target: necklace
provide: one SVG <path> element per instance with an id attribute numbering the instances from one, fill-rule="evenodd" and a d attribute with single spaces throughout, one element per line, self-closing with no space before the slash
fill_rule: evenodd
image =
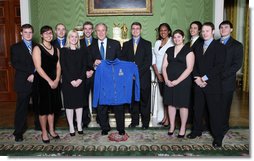
<path id="1" fill-rule="evenodd" d="M 47 50 L 51 50 L 52 48 L 52 44 L 50 48 L 47 47 L 43 44 L 45 43 L 42 43 L 43 47 L 45 47 Z"/>

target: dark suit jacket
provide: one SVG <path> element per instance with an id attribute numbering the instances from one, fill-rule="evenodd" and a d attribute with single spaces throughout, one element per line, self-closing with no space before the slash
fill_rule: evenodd
<path id="1" fill-rule="evenodd" d="M 106 59 L 109 60 L 113 60 L 117 58 L 118 58 L 121 53 L 121 47 L 119 42 L 115 40 L 107 38 L 106 56 Z M 102 60 L 100 53 L 99 47 L 98 45 L 98 41 L 99 40 L 95 39 L 94 43 L 91 44 L 88 49 L 89 57 L 89 61 L 90 61 L 89 65 L 90 67 L 94 63 L 96 59 Z"/>
<path id="2" fill-rule="evenodd" d="M 151 84 L 151 73 L 150 68 L 152 64 L 152 51 L 151 42 L 143 39 L 144 38 L 140 38 L 135 55 L 134 54 L 133 39 L 130 40 L 124 43 L 123 46 L 121 55 L 120 59 L 127 61 L 133 62 L 138 66 L 140 78 L 141 88 L 144 89 L 149 85 Z"/>
<path id="3" fill-rule="evenodd" d="M 59 49 L 61 49 L 60 45 L 57 39 L 57 38 L 50 43 L 55 47 Z"/>
<path id="4" fill-rule="evenodd" d="M 93 63 L 95 62 L 92 62 L 91 57 L 89 51 L 91 47 L 95 45 L 96 42 L 97 44 L 97 39 L 95 38 L 92 39 L 92 44 L 91 42 L 90 46 L 86 46 L 85 39 L 85 38 L 81 39 L 80 40 L 80 47 L 85 49 L 84 52 L 85 50 L 85 54 L 87 54 L 87 58 L 88 60 L 87 65 L 88 63 L 87 70 L 93 70 L 94 68 L 93 67 Z"/>
<path id="5" fill-rule="evenodd" d="M 85 43 L 85 38 L 81 39 L 80 40 L 80 47 L 81 47 L 84 48 L 82 47 L 87 48 L 86 41 Z M 97 43 L 97 39 L 96 38 L 92 38 L 92 44 L 91 42 L 90 46 L 93 45 L 95 44 L 93 43 Z"/>
<path id="6" fill-rule="evenodd" d="M 33 74 L 35 69 L 33 61 L 28 49 L 23 41 L 20 42 L 15 44 L 10 47 L 11 55 L 11 63 L 15 70 L 15 78 L 14 89 L 18 92 L 31 92 L 32 88 L 32 83 L 31 83 L 26 79 L 30 76 L 29 75 Z M 32 48 L 36 45 L 33 41 L 32 43 Z"/>
<path id="7" fill-rule="evenodd" d="M 191 47 L 192 50 L 194 50 L 194 48 L 195 48 L 199 45 L 197 44 L 203 43 L 204 40 L 200 37 L 194 42 L 194 43 Z M 185 44 L 188 46 L 190 46 L 190 41 Z"/>
<path id="8" fill-rule="evenodd" d="M 237 71 L 241 68 L 243 59 L 243 45 L 239 42 L 231 37 L 230 37 L 227 43 L 225 44 L 227 52 L 226 57 L 224 69 L 223 76 L 223 92 L 225 92 L 234 91 L 236 87 L 236 75 Z M 221 39 L 217 40 L 220 41 L 220 40 Z"/>
<path id="9" fill-rule="evenodd" d="M 193 76 L 199 76 L 201 77 L 205 75 L 207 76 L 209 80 L 205 81 L 208 83 L 206 87 L 202 89 L 207 93 L 221 93 L 222 91 L 222 74 L 225 61 L 226 53 L 226 49 L 224 45 L 215 40 L 213 40 L 209 46 L 204 54 L 203 53 L 203 44 L 205 43 L 200 43 L 195 49 L 194 51 L 195 55 L 195 63 L 193 71 Z"/>

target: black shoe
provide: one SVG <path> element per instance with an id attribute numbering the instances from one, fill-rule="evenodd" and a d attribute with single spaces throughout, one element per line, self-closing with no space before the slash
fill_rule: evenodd
<path id="1" fill-rule="evenodd" d="M 212 144 L 214 148 L 218 148 L 222 147 L 222 141 L 216 140 L 214 140 Z"/>
<path id="2" fill-rule="evenodd" d="M 21 135 L 16 135 L 15 137 L 15 141 L 18 142 L 22 142 L 23 140 L 23 136 Z"/>
<path id="3" fill-rule="evenodd" d="M 46 144 L 50 143 L 50 139 L 46 140 L 44 140 L 42 136 L 41 134 L 42 142 Z"/>
<path id="4" fill-rule="evenodd" d="M 174 134 L 174 130 L 173 132 L 168 132 L 168 135 L 171 136 Z"/>
<path id="5" fill-rule="evenodd" d="M 197 137 L 202 136 L 202 134 L 197 135 L 199 134 L 197 134 L 191 133 L 187 135 L 187 138 L 191 139 L 195 139 Z"/>
<path id="6" fill-rule="evenodd" d="M 125 130 L 121 130 L 120 132 L 119 130 L 119 135 L 125 135 Z"/>
<path id="7" fill-rule="evenodd" d="M 144 126 L 143 124 L 142 129 L 144 130 L 146 130 L 150 127 L 148 126 Z"/>
<path id="8" fill-rule="evenodd" d="M 185 133 L 184 135 L 179 135 L 178 133 L 177 138 L 184 138 L 185 137 Z"/>
<path id="9" fill-rule="evenodd" d="M 55 136 L 54 136 L 49 133 L 50 136 L 54 139 L 60 139 L 60 136 L 58 134 Z"/>
<path id="10" fill-rule="evenodd" d="M 132 123 L 127 127 L 132 128 L 134 128 L 139 125 L 133 124 Z"/>
<path id="11" fill-rule="evenodd" d="M 159 125 L 163 125 L 165 123 L 161 121 L 161 122 L 156 123 Z"/>
<path id="12" fill-rule="evenodd" d="M 83 128 L 88 128 L 88 125 L 83 125 Z"/>
<path id="13" fill-rule="evenodd" d="M 108 135 L 108 130 L 102 130 L 101 133 L 101 135 Z"/>
<path id="14" fill-rule="evenodd" d="M 75 136 L 75 131 L 74 133 L 70 133 L 70 136 Z"/>
<path id="15" fill-rule="evenodd" d="M 83 135 L 84 134 L 83 131 L 78 131 L 79 136 L 80 135 Z"/>

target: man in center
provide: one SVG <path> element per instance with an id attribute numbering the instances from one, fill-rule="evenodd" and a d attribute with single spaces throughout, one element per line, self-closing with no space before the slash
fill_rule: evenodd
<path id="1" fill-rule="evenodd" d="M 91 44 L 91 46 L 88 50 L 90 57 L 90 61 L 88 61 L 92 63 L 89 65 L 94 67 L 95 72 L 98 65 L 100 65 L 102 60 L 114 60 L 120 56 L 121 52 L 121 47 L 119 42 L 115 40 L 108 38 L 107 37 L 107 31 L 108 29 L 105 23 L 99 23 L 95 26 L 95 30 L 98 40 L 94 40 L 97 42 Z M 102 130 L 101 134 L 103 135 L 107 135 L 111 128 L 110 129 L 108 114 L 108 106 L 106 105 L 100 105 L 96 108 L 99 116 L 100 124 Z M 119 134 L 121 135 L 125 134 L 125 130 L 119 130 Z M 93 85 L 96 86 L 96 84 Z"/>

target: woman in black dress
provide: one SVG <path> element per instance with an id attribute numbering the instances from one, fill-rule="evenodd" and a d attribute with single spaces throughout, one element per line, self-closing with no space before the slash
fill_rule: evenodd
<path id="1" fill-rule="evenodd" d="M 73 122 L 73 118 L 74 112 L 75 110 L 76 115 L 78 134 L 83 134 L 82 125 L 82 117 L 84 101 L 85 97 L 84 96 L 85 93 L 84 88 L 84 84 L 86 76 L 87 58 L 84 56 L 88 55 L 85 52 L 87 51 L 83 48 L 80 48 L 80 44 L 78 32 L 75 30 L 70 30 L 67 36 L 67 41 L 65 47 L 60 50 L 61 55 L 60 60 L 60 62 L 62 70 L 62 89 L 64 100 L 64 106 L 66 109 L 66 113 L 69 126 L 69 131 L 71 136 L 75 136 L 75 132 Z"/>
<path id="2" fill-rule="evenodd" d="M 34 47 L 33 54 L 33 59 L 36 70 L 35 78 L 35 82 L 37 86 L 38 104 L 38 110 L 40 123 L 42 131 L 42 140 L 45 144 L 50 142 L 48 135 L 47 128 L 46 129 L 48 123 L 49 127 L 49 134 L 55 139 L 60 139 L 59 135 L 55 132 L 54 125 L 54 114 L 58 109 L 61 105 L 60 91 L 58 87 L 58 82 L 59 84 L 61 70 L 59 60 L 59 53 L 58 49 L 53 47 L 51 44 L 53 37 L 53 29 L 49 26 L 43 26 L 40 31 L 42 42 L 40 45 Z"/>
<path id="3" fill-rule="evenodd" d="M 163 62 L 163 66 L 162 68 L 165 81 L 164 99 L 163 100 L 165 105 L 168 105 L 168 111 L 170 123 L 170 128 L 167 135 L 173 135 L 175 128 L 175 121 L 176 109 L 180 109 L 181 126 L 179 132 L 178 137 L 181 138 L 185 137 L 186 124 L 188 116 L 188 109 L 190 105 L 191 91 L 192 81 L 191 77 L 191 73 L 193 69 L 194 63 L 194 55 L 189 46 L 184 45 L 184 32 L 179 29 L 173 32 L 173 39 L 175 46 L 167 49 Z"/>

